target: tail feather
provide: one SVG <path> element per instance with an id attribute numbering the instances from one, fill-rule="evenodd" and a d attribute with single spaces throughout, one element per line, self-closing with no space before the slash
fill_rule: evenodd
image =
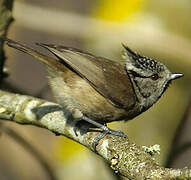
<path id="1" fill-rule="evenodd" d="M 28 47 L 25 45 L 12 40 L 5 37 L 0 36 L 0 40 L 5 41 L 8 46 L 16 49 L 23 52 L 28 54 L 34 57 L 50 67 L 53 68 L 53 67 L 59 69 L 57 70 L 62 70 L 64 67 L 58 60 L 54 58 L 43 54 L 33 49 Z"/>

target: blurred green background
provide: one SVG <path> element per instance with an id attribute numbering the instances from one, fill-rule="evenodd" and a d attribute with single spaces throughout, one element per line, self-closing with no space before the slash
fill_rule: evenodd
<path id="1" fill-rule="evenodd" d="M 114 129 L 122 129 L 137 145 L 149 145 L 160 144 L 161 150 L 161 154 L 157 158 L 161 165 L 164 163 L 167 157 L 173 136 L 189 102 L 191 97 L 191 0 L 162 0 L 158 1 L 146 0 L 56 0 L 40 0 L 16 0 L 14 5 L 13 14 L 15 20 L 9 30 L 8 37 L 27 44 L 38 49 L 33 43 L 37 42 L 61 44 L 86 50 L 97 55 L 113 59 L 120 60 L 122 48 L 121 43 L 124 43 L 136 51 L 142 54 L 156 59 L 167 65 L 170 70 L 174 72 L 180 72 L 184 74 L 184 78 L 174 81 L 168 90 L 156 104 L 150 109 L 133 120 L 128 122 L 119 122 L 108 124 Z M 26 140 L 32 144 L 43 154 L 54 169 L 58 179 L 71 180 L 91 179 L 92 180 L 102 179 L 107 180 L 115 179 L 102 160 L 97 156 L 78 144 L 64 137 L 57 137 L 53 134 L 45 130 L 36 127 L 28 126 L 23 126 L 6 122 L 6 124 L 14 129 L 23 136 Z M 14 88 L 18 89 L 26 94 L 36 96 L 43 90 L 42 97 L 49 100 L 55 100 L 47 86 L 46 71 L 42 64 L 27 55 L 6 47 L 6 53 L 8 58 L 6 64 L 9 70 L 10 76 L 6 81 L 11 84 Z M 48 178 L 36 160 L 25 150 L 7 136 L 3 134 L 0 138 L 0 179 L 37 179 L 42 180 Z M 187 152 L 186 156 L 181 158 L 175 162 L 174 167 L 182 167 L 186 166 L 191 167 L 191 152 Z M 189 132 L 189 121 L 187 127 L 183 141 L 191 140 Z"/>

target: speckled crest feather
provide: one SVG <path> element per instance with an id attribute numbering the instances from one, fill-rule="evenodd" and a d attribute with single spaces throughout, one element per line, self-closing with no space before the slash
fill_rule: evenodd
<path id="1" fill-rule="evenodd" d="M 134 62 L 134 66 L 141 69 L 145 70 L 149 70 L 148 69 L 154 72 L 160 72 L 164 70 L 163 64 L 162 66 L 161 63 L 158 62 L 152 59 L 145 56 L 141 56 L 141 55 L 137 53 L 132 51 L 131 49 L 124 45 L 123 46 L 125 49 L 127 54 L 125 54 L 125 56 L 127 55 L 129 59 L 129 55 L 131 59 L 132 58 Z"/>
<path id="2" fill-rule="evenodd" d="M 138 55 L 138 56 L 139 57 L 134 59 L 139 67 L 136 68 L 148 69 L 154 72 L 159 72 L 163 71 L 163 66 L 154 60 L 150 58 L 143 56 Z"/>

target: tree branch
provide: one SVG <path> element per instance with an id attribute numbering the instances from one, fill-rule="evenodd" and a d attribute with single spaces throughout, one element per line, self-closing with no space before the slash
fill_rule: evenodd
<path id="1" fill-rule="evenodd" d="M 0 36 L 5 36 L 7 33 L 8 28 L 10 24 L 13 20 L 12 13 L 13 0 L 0 0 Z M 1 45 L 0 47 L 2 47 Z"/>
<path id="2" fill-rule="evenodd" d="M 168 157 L 165 164 L 167 168 L 168 167 L 172 166 L 174 161 L 178 158 L 178 156 L 190 148 L 191 148 L 191 142 L 187 142 L 183 144 L 182 145 L 181 141 L 184 137 L 185 129 L 187 125 L 188 120 L 189 122 L 189 118 L 191 115 L 191 98 L 190 101 L 188 105 L 180 122 L 176 130 L 173 140 L 172 139 L 172 144 L 170 149 Z"/>
<path id="3" fill-rule="evenodd" d="M 93 139 L 101 132 L 85 132 L 85 130 L 81 129 L 75 133 L 75 124 L 76 122 L 71 113 L 65 108 L 55 103 L 54 103 L 24 95 L 14 94 L 3 91 L 0 91 L 0 118 L 22 124 L 28 124 L 38 126 L 49 130 L 57 135 L 62 135 L 72 139 L 85 146 L 91 150 L 93 150 Z M 174 169 L 166 168 L 159 166 L 153 157 L 142 147 L 137 146 L 135 143 L 131 142 L 128 138 L 124 138 L 111 135 L 107 134 L 103 139 L 101 139 L 96 149 L 98 154 L 104 158 L 110 165 L 113 170 L 123 176 L 127 177 L 131 179 L 191 179 L 191 170 L 186 168 L 182 169 Z"/>
<path id="4" fill-rule="evenodd" d="M 8 28 L 11 23 L 13 20 L 12 16 L 12 12 L 13 0 L 0 0 L 0 36 L 5 36 L 7 34 Z M 3 70 L 5 59 L 5 57 L 3 49 L 3 43 L 5 42 L 1 41 L 0 42 L 0 82 L 1 82 L 3 75 Z"/>

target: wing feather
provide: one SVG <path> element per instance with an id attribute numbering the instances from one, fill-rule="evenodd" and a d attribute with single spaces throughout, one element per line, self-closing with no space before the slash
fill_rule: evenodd
<path id="1" fill-rule="evenodd" d="M 91 85 L 96 90 L 102 95 L 108 99 L 111 103 L 121 108 L 129 109 L 133 107 L 136 101 L 136 97 L 134 91 L 131 81 L 125 69 L 125 65 L 117 62 L 100 57 L 96 57 L 93 55 L 74 48 L 70 48 L 68 47 L 51 45 L 43 44 L 38 44 L 47 49 L 59 58 L 60 63 L 66 64 L 83 78 L 85 78 Z"/>

